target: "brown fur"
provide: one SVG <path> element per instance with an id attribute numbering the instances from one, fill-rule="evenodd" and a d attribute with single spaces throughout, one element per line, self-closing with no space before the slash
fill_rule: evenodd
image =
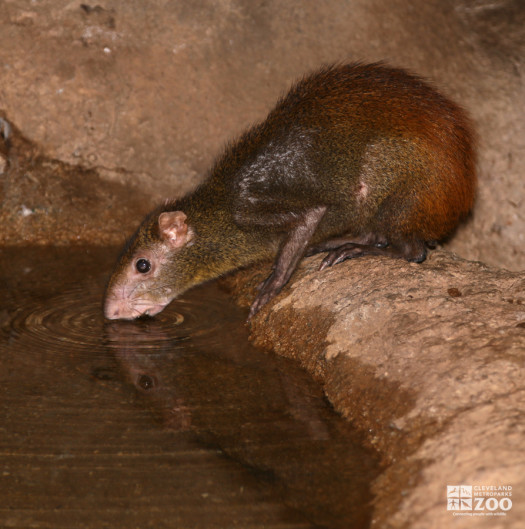
<path id="1" fill-rule="evenodd" d="M 427 245 L 450 235 L 473 205 L 476 184 L 473 131 L 466 113 L 425 81 L 402 70 L 379 64 L 352 64 L 327 67 L 301 80 L 281 99 L 263 122 L 253 127 L 228 146 L 213 167 L 208 178 L 194 193 L 160 208 L 148 217 L 137 233 L 114 275 L 113 282 L 122 281 L 123 272 L 145 247 L 155 246 L 166 262 L 156 280 L 141 288 L 153 292 L 158 282 L 168 286 L 175 296 L 194 285 L 269 256 L 276 256 L 273 272 L 263 285 L 252 309 L 252 315 L 282 288 L 305 252 L 330 250 L 321 267 L 362 255 L 386 255 L 420 262 L 425 259 Z M 187 224 L 159 229 L 159 215 L 163 212 L 182 212 L 172 218 L 187 219 Z M 191 242 L 178 239 L 178 248 L 167 246 L 169 229 L 191 233 Z"/>

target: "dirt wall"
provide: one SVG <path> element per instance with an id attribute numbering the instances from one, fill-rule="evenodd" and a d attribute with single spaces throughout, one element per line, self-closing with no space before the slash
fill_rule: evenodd
<path id="1" fill-rule="evenodd" d="M 49 157 L 70 165 L 96 170 L 91 182 L 103 194 L 107 180 L 122 184 L 122 190 L 109 198 L 117 210 L 139 197 L 145 208 L 137 208 L 137 216 L 159 199 L 187 191 L 203 178 L 211 162 L 226 141 L 263 116 L 294 79 L 321 64 L 335 61 L 384 60 L 427 76 L 470 111 L 480 134 L 479 159 L 480 185 L 474 217 L 450 243 L 450 247 L 465 257 L 512 269 L 524 268 L 525 209 L 522 177 L 525 167 L 525 92 L 523 88 L 525 45 L 525 5 L 518 0 L 493 3 L 484 1 L 422 0 L 408 3 L 400 0 L 313 1 L 291 2 L 272 0 L 263 3 L 234 0 L 183 2 L 109 0 L 89 3 L 67 0 L 5 1 L 0 12 L 2 90 L 0 94 L 0 111 Z M 13 206 L 15 215 L 27 210 L 38 210 L 38 197 L 25 192 Z M 31 242 L 31 230 L 26 230 L 24 243 Z M 65 207 L 65 219 L 76 211 Z M 115 241 L 122 240 L 123 234 L 115 230 Z"/>

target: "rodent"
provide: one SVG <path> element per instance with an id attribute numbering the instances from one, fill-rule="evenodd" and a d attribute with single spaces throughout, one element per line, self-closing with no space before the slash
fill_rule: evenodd
<path id="1" fill-rule="evenodd" d="M 262 122 L 248 129 L 237 141 L 228 144 L 211 169 L 206 180 L 190 194 L 164 204 L 147 216 L 125 249 L 107 286 L 104 311 L 107 318 L 131 319 L 143 314 L 154 315 L 191 287 L 263 259 L 275 258 L 271 274 L 262 285 L 250 310 L 250 317 L 282 289 L 305 254 L 328 252 L 321 265 L 321 270 L 345 259 L 366 255 L 384 255 L 422 263 L 428 248 L 449 235 L 473 207 L 476 184 L 475 159 L 475 136 L 467 113 L 425 81 L 409 72 L 380 63 L 368 64 L 356 63 L 328 66 L 298 81 Z"/>

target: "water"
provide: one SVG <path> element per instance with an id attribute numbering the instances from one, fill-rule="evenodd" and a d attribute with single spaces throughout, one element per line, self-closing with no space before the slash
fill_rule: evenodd
<path id="1" fill-rule="evenodd" d="M 173 528 L 366 528 L 370 518 L 369 482 L 378 474 L 374 456 L 360 446 L 361 439 L 327 404 L 318 385 L 292 363 L 249 346 L 245 321 L 246 311 L 238 309 L 214 283 L 192 291 L 155 318 L 128 322 L 105 322 L 101 314 L 103 289 L 116 255 L 115 249 L 91 248 L 0 249 L 2 263 L 0 325 L 0 479 L 0 527 Z"/>

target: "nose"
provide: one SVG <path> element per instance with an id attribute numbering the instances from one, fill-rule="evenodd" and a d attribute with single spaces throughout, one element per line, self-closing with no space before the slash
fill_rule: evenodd
<path id="1" fill-rule="evenodd" d="M 105 303 L 104 308 L 104 316 L 108 319 L 112 320 L 119 319 L 131 319 L 130 308 L 126 302 L 122 300 L 108 298 Z"/>

